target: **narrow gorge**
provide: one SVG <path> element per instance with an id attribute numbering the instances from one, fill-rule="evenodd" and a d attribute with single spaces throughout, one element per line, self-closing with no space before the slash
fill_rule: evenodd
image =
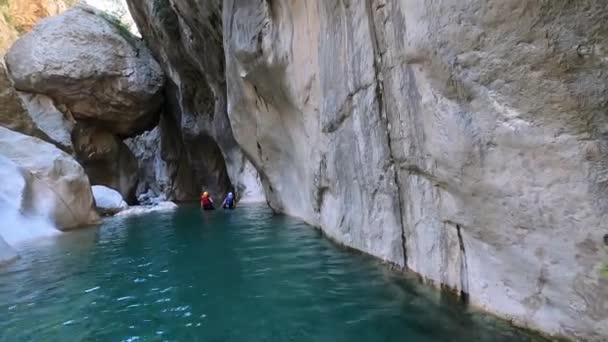
<path id="1" fill-rule="evenodd" d="M 399 270 L 415 273 L 422 282 L 454 292 L 468 305 L 551 337 L 582 341 L 604 341 L 608 336 L 608 7 L 604 0 L 469 0 L 340 0 L 144 0 L 114 1 L 115 14 L 96 2 L 47 5 L 49 18 L 17 28 L 0 24 L 6 66 L 0 70 L 0 126 L 0 171 L 24 185 L 18 190 L 0 188 L 0 201 L 14 213 L 47 213 L 52 224 L 63 230 L 99 222 L 99 215 L 116 214 L 129 206 L 197 200 L 203 190 L 219 196 L 233 191 L 241 202 L 266 202 L 273 212 L 295 217 L 321 230 L 330 240 L 384 261 Z M 44 206 L 44 187 L 56 195 L 51 213 Z M 0 229 L 0 260 L 15 257 L 3 241 Z"/>

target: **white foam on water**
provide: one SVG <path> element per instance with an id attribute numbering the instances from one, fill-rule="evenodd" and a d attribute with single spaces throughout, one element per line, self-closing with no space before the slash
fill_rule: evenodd
<path id="1" fill-rule="evenodd" d="M 0 161 L 0 179 L 2 179 L 0 186 L 0 237 L 8 244 L 12 246 L 27 241 L 43 237 L 58 235 L 60 232 L 55 228 L 50 219 L 53 211 L 54 204 L 50 198 L 37 198 L 35 207 L 35 211 L 24 215 L 22 206 L 23 198 L 23 193 L 26 187 L 26 181 L 19 167 L 11 161 L 3 157 Z"/>

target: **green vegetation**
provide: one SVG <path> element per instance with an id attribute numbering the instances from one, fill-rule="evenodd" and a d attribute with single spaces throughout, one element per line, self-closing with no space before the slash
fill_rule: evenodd
<path id="1" fill-rule="evenodd" d="M 12 17 L 11 16 L 10 17 L 8 0 L 0 0 L 0 12 L 4 18 L 4 19 L 8 25 L 13 26 L 16 31 L 17 31 L 19 35 L 26 33 L 26 31 L 25 27 L 21 24 L 15 24 Z"/>
<path id="2" fill-rule="evenodd" d="M 21 35 L 25 33 L 26 33 L 26 28 L 22 25 L 20 24 L 15 26 L 15 30 L 20 34 L 18 35 Z"/>
<path id="3" fill-rule="evenodd" d="M 115 27 L 118 33 L 125 39 L 130 43 L 133 43 L 134 37 L 129 28 L 120 18 L 113 13 L 105 11 L 99 11 L 99 15 Z"/>

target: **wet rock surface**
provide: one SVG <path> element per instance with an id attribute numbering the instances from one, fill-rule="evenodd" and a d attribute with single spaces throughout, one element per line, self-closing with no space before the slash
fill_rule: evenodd
<path id="1" fill-rule="evenodd" d="M 69 155 L 54 146 L 39 139 L 32 137 L 0 127 L 0 155 L 15 164 L 22 172 L 22 177 L 25 184 L 21 196 L 16 196 L 10 201 L 18 201 L 12 204 L 25 214 L 30 213 L 37 215 L 47 215 L 57 228 L 65 230 L 92 224 L 97 222 L 98 218 L 93 205 L 94 203 L 89 180 L 82 167 Z M 10 187 L 15 185 L 6 185 Z"/>

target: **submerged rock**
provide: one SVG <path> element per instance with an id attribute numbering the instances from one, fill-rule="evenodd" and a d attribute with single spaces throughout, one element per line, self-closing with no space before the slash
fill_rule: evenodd
<path id="1" fill-rule="evenodd" d="M 89 181 L 82 167 L 70 156 L 54 146 L 39 139 L 32 137 L 0 127 L 0 155 L 11 161 L 22 171 L 23 183 L 23 189 L 14 188 L 21 196 L 11 196 L 7 201 L 22 213 L 48 217 L 59 229 L 71 229 L 97 222 L 98 218 L 93 205 L 93 199 Z M 19 185 L 7 183 L 8 187 L 16 187 Z"/>
<path id="2" fill-rule="evenodd" d="M 97 186 L 92 187 L 93 196 L 95 200 L 97 211 L 102 215 L 113 215 L 118 213 L 128 208 L 128 204 L 124 200 L 120 193 L 113 189 L 109 188 L 105 186 Z"/>
<path id="3" fill-rule="evenodd" d="M 176 204 L 170 201 L 164 201 L 153 205 L 149 205 L 133 206 L 127 209 L 122 211 L 115 215 L 117 217 L 125 217 L 142 215 L 151 213 L 155 212 L 159 212 L 172 211 L 178 208 Z"/>
<path id="4" fill-rule="evenodd" d="M 164 77 L 158 64 L 140 41 L 118 25 L 103 17 L 103 13 L 99 12 L 88 6 L 78 6 L 57 16 L 43 19 L 33 30 L 22 37 L 13 45 L 7 54 L 6 61 L 16 89 L 25 92 L 48 95 L 57 103 L 65 105 L 77 120 L 85 120 L 118 135 L 127 136 L 136 134 L 154 125 L 156 121 L 163 98 L 162 93 Z"/>

